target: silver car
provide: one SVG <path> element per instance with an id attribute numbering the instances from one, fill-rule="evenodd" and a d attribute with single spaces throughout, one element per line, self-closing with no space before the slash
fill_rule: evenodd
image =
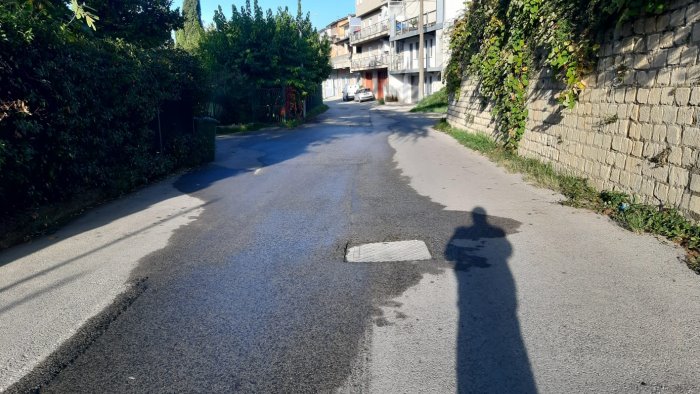
<path id="1" fill-rule="evenodd" d="M 358 102 L 360 102 L 372 100 L 375 98 L 371 90 L 367 88 L 362 88 L 357 91 L 354 96 L 354 100 Z"/>

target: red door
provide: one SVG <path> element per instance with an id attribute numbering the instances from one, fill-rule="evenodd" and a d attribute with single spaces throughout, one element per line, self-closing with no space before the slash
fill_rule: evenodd
<path id="1" fill-rule="evenodd" d="M 378 80 L 377 99 L 383 99 L 384 97 L 385 86 L 387 82 L 388 78 L 388 75 L 387 70 L 379 70 L 378 73 Z"/>

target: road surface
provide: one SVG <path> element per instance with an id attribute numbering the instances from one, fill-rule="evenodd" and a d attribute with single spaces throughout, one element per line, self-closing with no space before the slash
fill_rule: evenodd
<path id="1" fill-rule="evenodd" d="M 215 162 L 90 213 L 54 236 L 0 254 L 0 354 L 6 367 L 0 370 L 0 390 L 23 391 L 41 383 L 44 392 L 371 392 L 375 393 L 446 392 L 700 392 L 700 278 L 683 265 L 681 249 L 653 237 L 629 233 L 597 214 L 560 205 L 561 195 L 531 186 L 430 128 L 436 118 L 406 112 L 406 108 L 335 102 L 317 122 L 292 130 L 271 130 L 220 138 Z M 346 254 L 360 245 L 403 241 L 424 243 L 430 258 L 410 261 L 346 262 Z"/>

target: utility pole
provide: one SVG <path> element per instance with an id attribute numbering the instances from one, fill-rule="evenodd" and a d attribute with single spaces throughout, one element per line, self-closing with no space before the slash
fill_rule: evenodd
<path id="1" fill-rule="evenodd" d="M 419 41 L 418 61 L 419 65 L 418 88 L 418 99 L 421 100 L 424 98 L 425 65 L 425 53 L 424 30 L 424 4 L 423 0 L 419 0 L 419 14 L 418 19 Z"/>

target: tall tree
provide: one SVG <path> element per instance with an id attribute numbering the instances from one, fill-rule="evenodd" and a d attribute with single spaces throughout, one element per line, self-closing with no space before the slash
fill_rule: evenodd
<path id="1" fill-rule="evenodd" d="M 204 36 L 204 31 L 201 19 L 201 8 L 199 0 L 184 0 L 183 7 L 184 26 L 176 32 L 176 47 L 189 51 L 191 51 L 199 47 L 199 45 Z"/>
<path id="2" fill-rule="evenodd" d="M 182 27 L 182 18 L 178 9 L 171 10 L 172 0 L 87 0 L 86 4 L 99 18 L 99 27 L 96 32 L 98 36 L 122 39 L 128 42 L 147 48 L 166 46 L 172 42 L 171 32 Z"/>

